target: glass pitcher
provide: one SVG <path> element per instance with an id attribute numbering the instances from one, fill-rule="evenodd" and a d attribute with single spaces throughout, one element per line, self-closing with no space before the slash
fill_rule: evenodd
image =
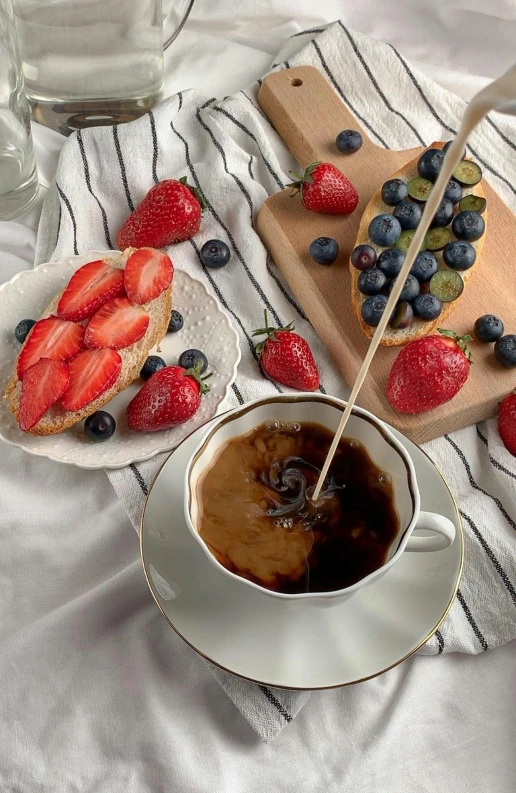
<path id="1" fill-rule="evenodd" d="M 164 76 L 163 52 L 177 36 L 190 13 L 194 0 L 166 0 L 169 12 L 163 21 L 162 0 L 14 0 L 16 20 L 26 92 L 36 120 L 66 134 L 89 126 L 110 125 L 132 120 L 147 112 L 159 98 Z"/>

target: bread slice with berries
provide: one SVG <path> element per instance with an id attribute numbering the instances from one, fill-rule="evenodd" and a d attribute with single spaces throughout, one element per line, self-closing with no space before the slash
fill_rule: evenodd
<path id="1" fill-rule="evenodd" d="M 395 329 L 388 325 L 381 341 L 382 346 L 400 346 L 433 333 L 437 327 L 442 325 L 448 316 L 456 307 L 461 298 L 460 295 L 455 301 L 442 303 L 442 311 L 436 319 L 424 320 L 414 316 L 409 326 L 401 329 Z M 373 247 L 378 257 L 390 246 L 383 247 L 370 240 L 369 227 L 373 219 L 380 214 L 392 214 L 397 207 L 385 203 L 382 197 L 382 186 L 380 186 L 364 210 L 359 227 L 354 249 L 361 244 Z M 368 297 L 357 288 L 361 272 L 350 262 L 351 284 L 351 298 L 354 311 L 361 329 L 365 336 L 371 339 L 376 328 L 365 321 L 363 315 L 363 305 Z M 465 289 L 479 265 L 487 229 L 487 211 L 483 210 L 481 216 L 485 225 L 484 233 L 480 238 L 470 242 L 475 251 L 476 257 L 474 263 L 469 269 L 455 270 L 461 277 Z M 391 179 L 400 179 L 407 185 L 410 180 L 418 179 L 418 186 L 429 188 L 429 182 L 421 177 L 420 171 L 426 172 L 423 167 L 418 170 L 418 165 L 425 152 L 392 175 Z M 479 204 L 486 203 L 481 181 L 470 187 L 461 181 L 462 198 L 469 195 L 479 198 Z M 439 270 L 449 270 L 443 259 L 443 250 L 435 250 L 430 251 L 437 259 Z M 463 160 L 463 168 L 472 170 L 481 177 L 481 171 L 478 165 L 469 160 Z M 435 142 L 426 151 L 441 149 L 446 145 L 442 142 Z M 449 232 L 449 238 L 451 242 L 457 241 L 450 224 L 445 227 Z M 453 205 L 453 217 L 460 212 L 458 203 Z M 410 202 L 412 197 L 408 196 L 405 202 Z M 428 284 L 424 284 L 422 289 L 428 289 Z"/>
<path id="2" fill-rule="evenodd" d="M 94 383 L 92 383 L 93 397 L 88 403 L 75 410 L 66 409 L 60 400 L 47 409 L 35 425 L 26 430 L 32 434 L 43 436 L 63 432 L 101 408 L 138 378 L 150 349 L 160 342 L 167 330 L 172 308 L 172 279 L 173 267 L 168 256 L 160 251 L 154 251 L 155 257 L 166 257 L 170 271 L 169 283 L 157 296 L 145 302 L 141 302 L 141 297 L 152 285 L 152 277 L 135 286 L 134 277 L 131 283 L 111 291 L 116 296 L 111 301 L 114 307 L 111 315 L 100 307 L 91 317 L 81 319 L 81 312 L 69 301 L 66 307 L 62 301 L 68 287 L 61 291 L 44 310 L 40 319 L 61 316 L 68 310 L 66 321 L 70 315 L 78 318 L 69 324 L 79 326 L 89 335 L 89 346 L 93 352 L 90 363 L 112 364 L 114 358 L 117 363 L 111 378 L 112 384 L 96 396 Z M 31 357 L 30 338 L 38 327 L 37 322 L 28 335 L 19 353 L 13 374 L 3 396 L 20 425 L 20 408 L 23 372 L 37 359 L 37 352 Z M 129 318 L 129 331 L 133 321 L 139 324 L 134 327 L 135 334 L 141 336 L 137 341 L 126 346 L 118 346 L 124 343 L 123 338 L 114 338 L 115 353 L 105 352 L 111 349 L 103 335 L 116 329 L 119 336 L 125 332 L 124 325 Z M 115 253 L 101 261 L 123 271 L 127 262 L 136 249 L 128 248 L 121 254 Z M 83 402 L 77 392 L 83 385 L 79 377 L 75 394 L 63 395 L 62 400 L 69 404 Z M 78 366 L 77 362 L 84 351 L 82 345 L 76 354 L 65 360 L 70 369 Z M 92 381 L 103 376 L 95 364 L 90 366 Z M 113 311 L 125 310 L 118 320 L 113 321 Z M 100 321 L 92 322 L 93 317 L 100 317 Z M 89 387 L 86 377 L 84 387 Z M 138 249 L 145 252 L 153 249 Z M 74 346 L 81 345 L 80 339 Z"/>

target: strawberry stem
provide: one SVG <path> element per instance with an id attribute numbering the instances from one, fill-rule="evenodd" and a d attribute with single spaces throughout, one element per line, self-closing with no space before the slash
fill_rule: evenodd
<path id="1" fill-rule="evenodd" d="M 463 353 L 471 364 L 472 362 L 472 356 L 470 351 L 468 347 L 468 342 L 472 341 L 472 337 L 469 333 L 459 337 L 454 331 L 442 328 L 438 328 L 438 332 L 442 335 L 452 339 Z"/>
<path id="2" fill-rule="evenodd" d="M 286 327 L 276 328 L 269 326 L 267 310 L 264 310 L 264 327 L 256 330 L 252 332 L 252 337 L 264 335 L 268 337 L 256 346 L 256 352 L 260 357 L 267 341 L 277 342 L 280 340 L 275 337 L 276 332 L 280 331 L 291 332 L 296 328 L 293 322 L 289 323 Z"/>
<path id="3" fill-rule="evenodd" d="M 206 384 L 206 380 L 213 376 L 212 371 L 203 377 L 201 377 L 201 371 L 203 363 L 201 360 L 198 360 L 195 365 L 191 368 L 186 370 L 183 376 L 187 376 L 191 377 L 199 384 L 201 396 L 210 391 L 210 387 Z"/>
<path id="4" fill-rule="evenodd" d="M 307 166 L 302 176 L 299 175 L 292 171 L 288 173 L 293 177 L 294 181 L 285 186 L 292 188 L 291 197 L 293 197 L 301 191 L 303 184 L 313 183 L 314 180 L 312 174 L 317 167 L 322 163 L 319 161 L 311 163 Z"/>
<path id="5" fill-rule="evenodd" d="M 202 192 L 199 188 L 190 185 L 187 181 L 187 176 L 181 177 L 178 181 L 187 188 L 194 196 L 199 203 L 201 208 L 201 215 L 207 208 L 207 204 Z"/>

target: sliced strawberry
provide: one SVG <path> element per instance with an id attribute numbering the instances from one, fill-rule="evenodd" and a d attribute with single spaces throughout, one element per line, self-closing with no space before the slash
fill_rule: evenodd
<path id="1" fill-rule="evenodd" d="M 114 267 L 105 261 L 99 260 L 85 265 L 74 273 L 59 302 L 57 312 L 60 317 L 77 322 L 91 316 L 107 301 L 124 294 L 124 275 L 123 270 Z"/>
<path id="2" fill-rule="evenodd" d="M 70 375 L 68 366 L 64 362 L 46 358 L 42 358 L 25 371 L 23 380 L 18 421 L 21 429 L 26 432 L 36 425 L 48 409 L 60 399 L 67 387 Z"/>
<path id="3" fill-rule="evenodd" d="M 82 346 L 84 335 L 84 328 L 73 322 L 53 316 L 37 321 L 17 359 L 17 378 L 22 379 L 24 372 L 41 358 L 46 358 L 58 361 L 66 360 L 75 354 Z"/>
<path id="4" fill-rule="evenodd" d="M 78 411 L 105 392 L 116 382 L 121 370 L 122 360 L 118 352 L 110 349 L 98 349 L 94 350 L 84 350 L 79 353 L 69 362 L 70 378 L 68 387 L 61 400 L 63 407 L 70 411 Z"/>
<path id="5" fill-rule="evenodd" d="M 149 317 L 143 308 L 122 297 L 110 301 L 102 306 L 92 318 L 87 326 L 84 338 L 84 345 L 90 349 L 110 347 L 112 349 L 120 349 L 128 346 L 140 340 L 145 334 L 149 324 Z"/>
<path id="6" fill-rule="evenodd" d="M 125 266 L 124 277 L 125 288 L 128 298 L 138 304 L 144 304 L 157 297 L 171 284 L 173 276 L 173 263 L 168 255 L 152 248 L 141 248 L 129 256 Z"/>

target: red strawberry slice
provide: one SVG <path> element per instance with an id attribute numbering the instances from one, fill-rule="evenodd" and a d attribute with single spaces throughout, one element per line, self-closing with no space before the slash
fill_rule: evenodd
<path id="1" fill-rule="evenodd" d="M 126 263 L 124 274 L 125 289 L 129 299 L 139 304 L 144 304 L 157 297 L 171 284 L 173 276 L 173 265 L 169 255 L 151 248 L 141 248 L 130 255 Z"/>
<path id="2" fill-rule="evenodd" d="M 73 356 L 82 346 L 84 334 L 84 328 L 76 323 L 53 316 L 37 321 L 18 357 L 17 366 L 17 373 L 18 379 L 22 379 L 24 372 L 42 358 L 46 358 L 58 361 L 63 361 Z"/>
<path id="3" fill-rule="evenodd" d="M 124 294 L 124 275 L 123 270 L 114 267 L 105 261 L 99 260 L 85 265 L 75 272 L 59 301 L 57 311 L 60 317 L 78 322 L 93 315 L 105 302 Z"/>
<path id="4" fill-rule="evenodd" d="M 146 333 L 149 323 L 149 317 L 143 308 L 122 297 L 110 301 L 104 304 L 91 319 L 85 331 L 84 344 L 88 349 L 103 348 L 120 349 L 128 346 L 140 340 Z"/>
<path id="5" fill-rule="evenodd" d="M 48 358 L 42 358 L 26 370 L 23 380 L 18 420 L 20 428 L 24 431 L 28 431 L 38 423 L 48 409 L 60 399 L 68 385 L 70 373 L 66 363 Z"/>
<path id="6" fill-rule="evenodd" d="M 122 360 L 118 352 L 110 349 L 83 350 L 69 362 L 70 376 L 70 381 L 61 401 L 64 408 L 70 411 L 76 411 L 80 410 L 101 395 L 115 383 L 120 373 Z"/>

